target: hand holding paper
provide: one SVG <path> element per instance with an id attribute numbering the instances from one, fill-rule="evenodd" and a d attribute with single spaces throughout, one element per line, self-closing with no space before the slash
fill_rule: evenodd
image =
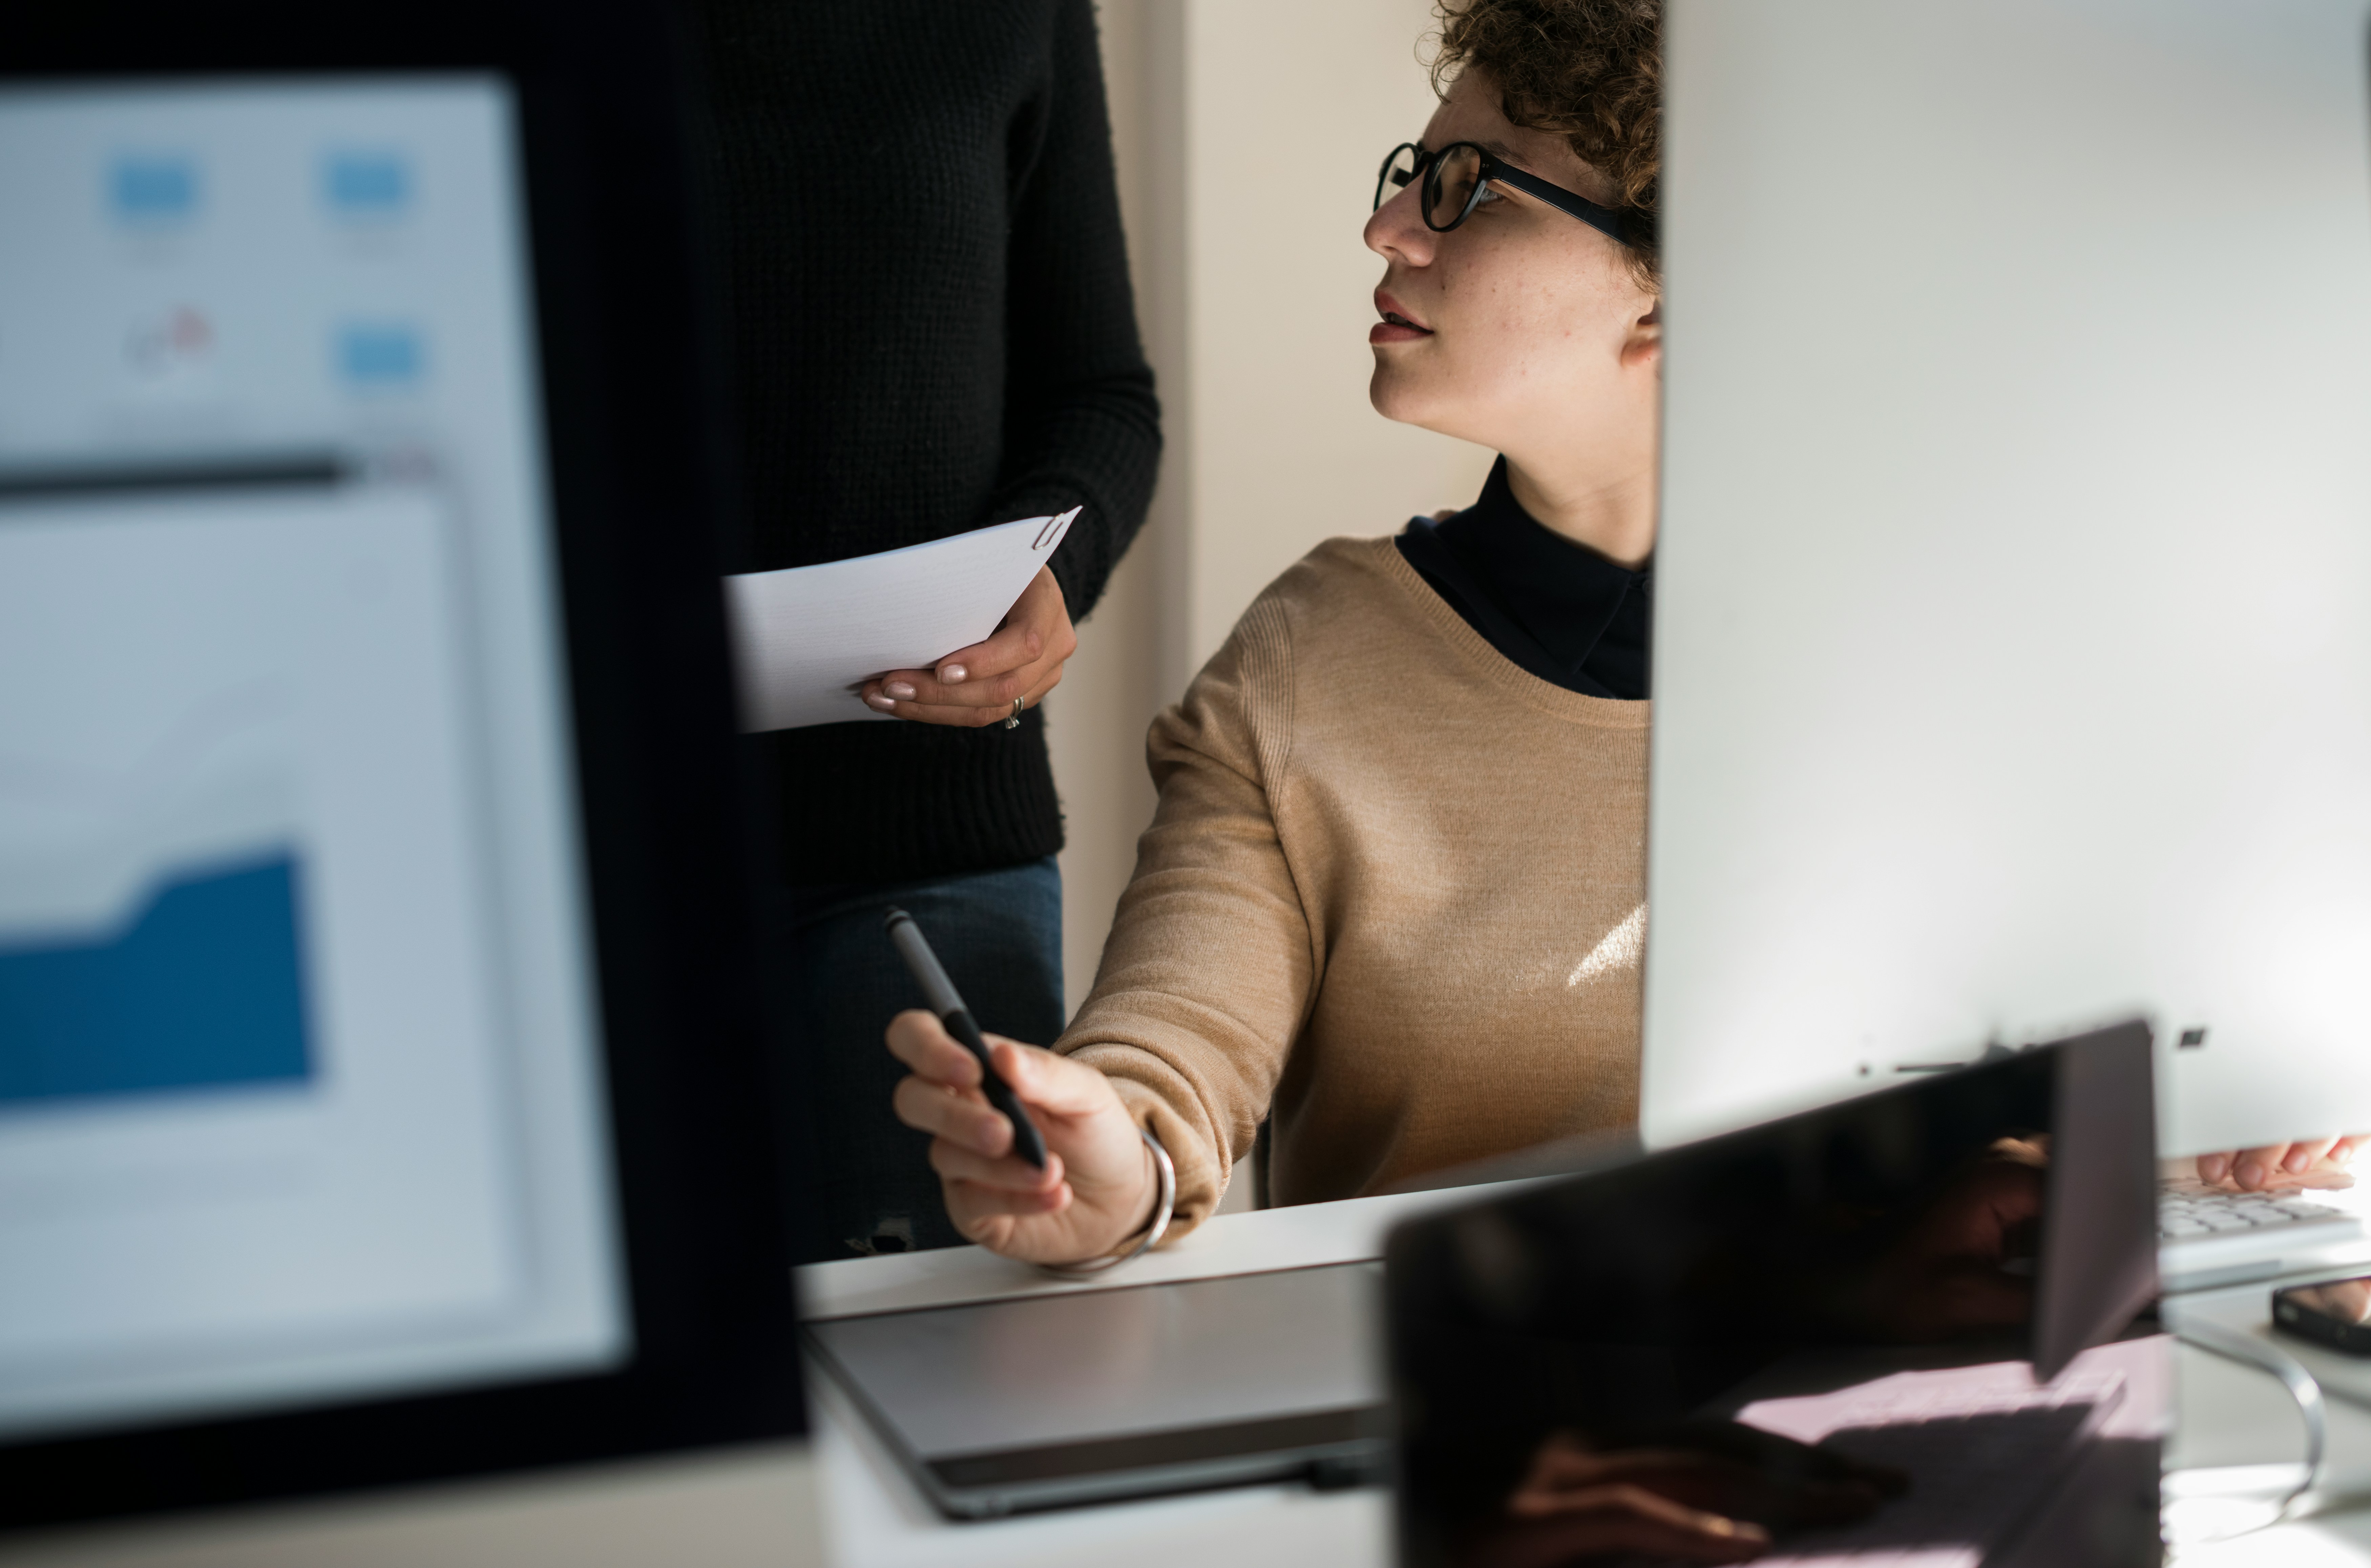
<path id="1" fill-rule="evenodd" d="M 892 716 L 972 725 L 998 722 L 1010 714 L 1012 695 L 1033 701 L 1057 681 L 1070 639 L 1067 610 L 1046 565 L 1079 509 L 1057 516 L 1019 520 L 898 551 L 799 568 L 736 575 L 724 580 L 741 682 L 744 729 L 756 731 Z M 951 681 L 950 655 L 961 650 L 975 656 L 963 681 Z M 916 693 L 909 699 L 879 689 L 893 675 Z M 890 712 L 867 705 L 867 691 L 891 701 Z"/>
<path id="2" fill-rule="evenodd" d="M 1049 569 L 1041 567 L 989 639 L 940 659 L 935 669 L 894 671 L 862 687 L 862 700 L 881 712 L 920 722 L 972 727 L 1017 721 L 1014 699 L 1033 707 L 1060 681 L 1066 661 L 1077 648 L 1077 638 L 1061 588 Z"/>

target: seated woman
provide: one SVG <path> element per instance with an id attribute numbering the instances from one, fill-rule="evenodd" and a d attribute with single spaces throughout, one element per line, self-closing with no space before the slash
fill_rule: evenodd
<path id="1" fill-rule="evenodd" d="M 1270 586 L 1148 741 L 1160 799 L 1089 1000 L 1052 1053 L 1000 1044 L 996 1057 L 1057 1156 L 1043 1173 L 1010 1156 L 1010 1125 L 972 1093 L 977 1070 L 926 1013 L 900 1016 L 890 1044 L 915 1073 L 896 1091 L 899 1116 L 938 1137 L 931 1155 L 957 1227 L 994 1249 L 1038 1261 L 1091 1259 L 1143 1232 L 1157 1187 L 1143 1125 L 1174 1159 L 1178 1227 L 1208 1215 L 1273 1107 L 1272 1196 L 1281 1203 L 1352 1197 L 1433 1169 L 1636 1119 L 1645 875 L 1648 560 L 1654 540 L 1660 332 L 1652 246 L 1659 117 L 1657 8 L 1644 0 L 1552 6 L 1475 0 L 1449 13 L 1436 71 L 1449 87 L 1422 140 L 1387 169 L 1365 239 L 1384 259 L 1371 396 L 1380 412 L 1502 451 L 1478 505 L 1437 527 L 1420 520 L 1397 538 L 1330 540 Z"/>
<path id="2" fill-rule="evenodd" d="M 1069 1263 L 1118 1255 L 1149 1232 L 1160 1186 L 1148 1132 L 1175 1166 L 1173 1236 L 1209 1214 L 1264 1119 L 1272 1117 L 1271 1197 L 1282 1204 L 1359 1196 L 1429 1171 L 1636 1120 L 1644 910 L 1648 650 L 1661 335 L 1655 251 L 1660 65 L 1657 0 L 1462 0 L 1447 6 L 1435 80 L 1447 87 L 1422 140 L 1387 163 L 1364 238 L 1384 261 L 1370 396 L 1384 415 L 1491 447 L 1502 454 L 1477 504 L 1436 526 L 1418 519 L 1395 538 L 1329 540 L 1272 584 L 1148 740 L 1160 800 L 1088 1001 L 1051 1051 L 999 1040 L 992 1056 L 1043 1132 L 1051 1156 L 1042 1171 L 1012 1155 L 1012 1126 L 979 1096 L 977 1066 L 926 1012 L 893 1023 L 889 1047 L 912 1070 L 895 1093 L 900 1119 L 929 1133 L 951 1219 L 975 1242 L 1025 1260 Z M 2325 1140 L 2202 1158 L 2200 1176 L 2253 1187 L 2354 1147 Z"/>

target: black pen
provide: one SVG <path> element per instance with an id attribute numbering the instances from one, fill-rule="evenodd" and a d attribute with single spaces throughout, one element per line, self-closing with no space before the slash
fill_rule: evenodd
<path id="1" fill-rule="evenodd" d="M 984 1092 L 989 1103 L 1011 1121 L 1013 1132 L 1013 1153 L 1042 1170 L 1047 1163 L 1043 1139 L 1012 1091 L 992 1066 L 982 1034 L 912 917 L 901 909 L 891 908 L 886 914 L 885 930 L 922 992 L 930 1010 L 938 1016 L 948 1032 L 972 1053 L 981 1067 Z"/>

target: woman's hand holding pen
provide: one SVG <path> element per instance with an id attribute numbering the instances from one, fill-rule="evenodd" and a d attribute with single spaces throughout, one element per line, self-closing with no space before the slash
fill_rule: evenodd
<path id="1" fill-rule="evenodd" d="M 1107 1076 L 1082 1063 L 994 1035 L 986 1036 L 996 1070 L 1027 1109 L 1047 1145 L 1047 1164 L 1041 1171 L 1012 1154 L 1012 1124 L 985 1100 L 978 1063 L 930 1012 L 915 1010 L 898 1014 L 886 1031 L 889 1050 L 912 1071 L 896 1088 L 893 1104 L 903 1123 L 933 1135 L 931 1162 L 940 1175 L 950 1218 L 966 1237 L 999 1253 L 1033 1262 L 1078 1262 L 1100 1257 L 1146 1228 L 1159 1188 L 1150 1152 Z"/>
<path id="2" fill-rule="evenodd" d="M 995 633 L 984 642 L 948 655 L 933 669 L 892 671 L 862 686 L 862 698 L 877 711 L 924 723 L 977 727 L 1000 723 L 1014 714 L 1014 699 L 1032 708 L 1060 681 L 1067 660 L 1076 651 L 1077 639 L 1062 591 L 1048 568 L 1040 568 Z"/>

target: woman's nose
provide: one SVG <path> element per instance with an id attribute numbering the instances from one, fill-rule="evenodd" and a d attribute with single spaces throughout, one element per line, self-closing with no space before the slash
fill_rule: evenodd
<path id="1" fill-rule="evenodd" d="M 1363 239 L 1368 248 L 1384 257 L 1420 266 L 1430 262 L 1437 236 L 1423 223 L 1420 209 L 1421 181 L 1413 181 L 1374 210 L 1363 230 Z"/>

